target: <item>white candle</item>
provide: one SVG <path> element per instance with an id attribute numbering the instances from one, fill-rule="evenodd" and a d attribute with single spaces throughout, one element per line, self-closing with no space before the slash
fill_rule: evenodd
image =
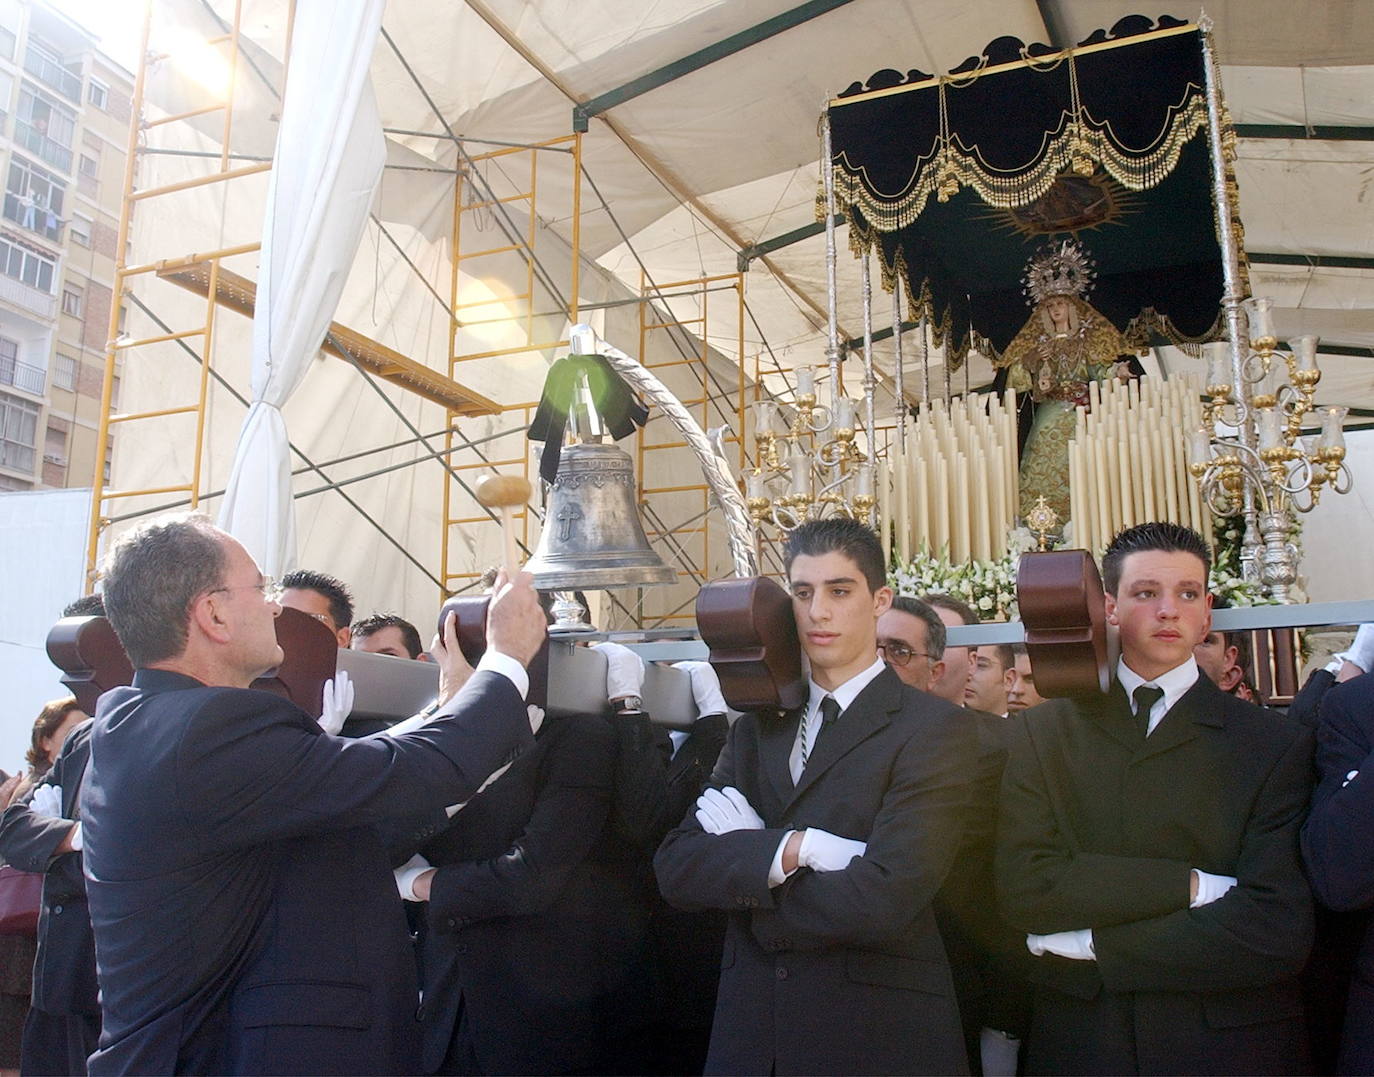
<path id="1" fill-rule="evenodd" d="M 891 563 L 892 545 L 892 500 L 890 486 L 890 468 L 887 458 L 878 463 L 877 484 L 879 534 L 882 545 L 885 566 Z"/>
<path id="2" fill-rule="evenodd" d="M 1342 406 L 1332 406 L 1323 410 L 1320 443 L 1321 449 L 1345 449 L 1342 426 L 1343 420 L 1349 409 Z"/>
<path id="3" fill-rule="evenodd" d="M 1199 428 L 1192 433 L 1189 445 L 1189 463 L 1200 463 L 1205 464 L 1210 462 L 1212 455 L 1212 446 L 1210 432 L 1204 428 Z"/>
<path id="4" fill-rule="evenodd" d="M 1258 417 L 1258 429 L 1259 447 L 1261 451 L 1283 447 L 1284 442 L 1282 428 L 1283 416 L 1275 407 L 1259 408 Z"/>
<path id="5" fill-rule="evenodd" d="M 810 495 L 812 486 L 811 479 L 811 459 L 799 446 L 794 448 L 789 458 L 790 478 L 789 493 L 794 496 Z"/>
<path id="6" fill-rule="evenodd" d="M 1305 335 L 1297 338 L 1292 342 L 1294 355 L 1299 369 L 1309 371 L 1317 369 L 1316 354 L 1319 337 L 1312 335 Z"/>
<path id="7" fill-rule="evenodd" d="M 814 396 L 815 390 L 815 371 L 813 367 L 807 366 L 797 369 L 797 396 L 808 395 Z"/>
<path id="8" fill-rule="evenodd" d="M 896 482 L 897 506 L 896 512 L 898 549 L 899 558 L 904 565 L 911 560 L 911 522 L 909 492 L 909 487 L 911 464 L 910 458 L 903 452 L 894 463 Z"/>
<path id="9" fill-rule="evenodd" d="M 869 464 L 865 464 L 858 469 L 855 481 L 855 495 L 872 497 L 874 493 L 874 474 L 873 467 Z"/>
<path id="10" fill-rule="evenodd" d="M 852 399 L 847 397 L 840 397 L 836 400 L 835 407 L 834 425 L 838 429 L 854 429 L 854 403 Z"/>
<path id="11" fill-rule="evenodd" d="M 970 476 L 970 494 L 974 509 L 973 555 L 976 560 L 986 561 L 991 559 L 991 543 L 990 539 L 988 471 L 986 458 L 980 447 L 976 447 L 972 458 L 973 466 Z"/>
<path id="12" fill-rule="evenodd" d="M 1251 339 L 1267 338 L 1271 339 L 1275 337 L 1272 314 L 1272 299 L 1265 297 L 1256 297 L 1249 301 L 1249 322 Z"/>

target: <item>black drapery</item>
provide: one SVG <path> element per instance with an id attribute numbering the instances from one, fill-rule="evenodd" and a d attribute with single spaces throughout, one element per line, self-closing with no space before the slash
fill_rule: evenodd
<path id="1" fill-rule="evenodd" d="M 881 254 L 885 287 L 903 281 L 914 316 L 926 316 L 957 366 L 972 342 L 994 354 L 1006 346 L 1029 314 L 1022 281 L 1028 259 L 1051 237 L 1074 236 L 1097 262 L 1097 284 L 1089 300 L 1137 346 L 1160 337 L 1179 344 L 1217 338 L 1221 333 L 1222 259 L 1217 237 L 1200 31 L 1173 20 L 1131 17 L 1064 54 L 1003 37 L 944 79 L 885 71 L 846 91 L 829 109 L 835 188 L 856 252 L 875 247 Z"/>

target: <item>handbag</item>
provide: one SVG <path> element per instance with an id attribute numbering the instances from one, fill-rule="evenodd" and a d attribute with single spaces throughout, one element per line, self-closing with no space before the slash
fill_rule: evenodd
<path id="1" fill-rule="evenodd" d="M 9 865 L 0 866 L 0 935 L 23 935 L 36 936 L 44 876 L 40 873 L 23 872 Z"/>

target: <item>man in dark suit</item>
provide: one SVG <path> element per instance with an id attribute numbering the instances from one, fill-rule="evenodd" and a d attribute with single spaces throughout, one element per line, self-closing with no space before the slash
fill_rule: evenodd
<path id="1" fill-rule="evenodd" d="M 930 903 L 950 873 L 969 805 L 978 733 L 959 708 L 904 686 L 877 656 L 876 624 L 890 602 L 877 535 L 855 521 L 835 519 L 804 524 L 789 537 L 786 560 L 799 636 L 810 665 L 810 698 L 804 706 L 784 715 L 747 714 L 736 722 L 697 810 L 665 839 L 654 861 L 663 896 L 678 907 L 730 909 L 707 1071 L 714 1073 L 966 1073 L 967 1064 L 949 965 Z"/>
<path id="2" fill-rule="evenodd" d="M 1311 732 L 1223 692 L 1199 672 L 1191 650 L 1211 626 L 1207 547 L 1195 531 L 1157 522 L 1131 528 L 1116 536 L 1102 560 L 1108 621 L 1120 627 L 1121 657 L 1110 693 L 1077 701 L 1051 700 L 1017 718 L 1002 790 L 996 870 L 1004 915 L 1028 934 L 1036 990 L 1026 1066 L 1031 1073 L 1305 1073 L 1308 1059 L 1298 978 L 1313 938 L 1311 898 L 1298 861 L 1297 836 L 1311 785 Z"/>
<path id="3" fill-rule="evenodd" d="M 85 722 L 69 735 L 49 774 L 28 795 L 6 809 L 0 821 L 0 857 L 21 870 L 44 874 L 31 1004 L 22 1039 L 20 1069 L 25 1075 L 85 1074 L 87 1056 L 95 1049 L 101 1026 L 97 989 L 94 945 L 83 874 L 79 795 L 89 758 L 91 722 Z"/>
<path id="4" fill-rule="evenodd" d="M 973 805 L 956 859 L 960 870 L 953 872 L 936 898 L 934 908 L 951 963 L 971 1070 L 986 1077 L 1016 1077 L 1020 1044 L 1029 1014 L 1028 988 L 1022 977 L 1027 957 L 1021 935 L 1008 927 L 1000 916 L 993 895 L 992 861 L 998 800 L 1011 723 L 1001 717 L 966 707 L 963 712 L 978 729 L 979 751 Z M 944 673 L 944 655 L 948 653 L 944 620 L 932 605 L 911 596 L 896 596 L 878 623 L 878 646 L 884 658 L 904 684 L 923 692 L 933 691 Z M 961 662 L 965 661 L 961 650 L 955 656 Z"/>
<path id="5" fill-rule="evenodd" d="M 1374 935 L 1368 913 L 1374 908 L 1374 747 L 1374 672 L 1330 687 L 1321 700 L 1317 732 L 1317 783 L 1310 814 L 1302 830 L 1302 849 L 1312 886 L 1321 904 L 1334 913 L 1352 914 L 1335 920 L 1346 930 L 1346 952 L 1331 954 L 1332 959 L 1350 967 L 1344 1022 L 1335 1072 L 1342 1074 L 1374 1073 Z"/>
<path id="6" fill-rule="evenodd" d="M 466 800 L 501 765 L 532 742 L 524 669 L 546 628 L 527 576 L 501 585 L 490 606 L 487 653 L 477 671 L 430 724 L 404 735 L 351 741 L 329 736 L 291 702 L 247 687 L 283 657 L 274 637 L 275 590 L 240 544 L 198 516 L 179 515 L 147 521 L 117 541 L 103 570 L 107 614 L 136 670 L 133 685 L 103 695 L 91 735 L 91 757 L 82 798 L 85 863 L 103 1009 L 100 1049 L 90 1059 L 90 1073 L 413 1073 L 419 1062 L 414 1016 L 416 985 L 402 908 L 374 823 Z"/>

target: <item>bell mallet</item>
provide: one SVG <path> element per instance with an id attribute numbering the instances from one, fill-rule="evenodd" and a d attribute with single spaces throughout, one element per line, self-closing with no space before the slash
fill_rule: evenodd
<path id="1" fill-rule="evenodd" d="M 512 580 L 520 570 L 520 562 L 514 524 L 513 513 L 516 508 L 527 505 L 532 489 L 530 482 L 521 476 L 494 474 L 482 476 L 474 488 L 475 497 L 483 506 L 500 509 L 505 552 L 504 563 L 507 578 Z"/>

